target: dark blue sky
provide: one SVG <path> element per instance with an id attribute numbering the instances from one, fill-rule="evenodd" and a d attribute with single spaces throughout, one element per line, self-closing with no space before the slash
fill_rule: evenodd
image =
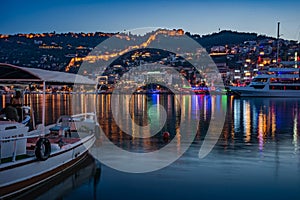
<path id="1" fill-rule="evenodd" d="M 148 27 L 181 28 L 192 33 L 207 34 L 221 30 L 228 29 L 247 32 L 255 32 L 272 36 L 276 36 L 277 21 L 281 21 L 281 32 L 284 38 L 298 40 L 300 36 L 300 14 L 299 10 L 300 6 L 300 1 L 284 0 L 286 1 L 256 0 L 251 1 L 236 0 L 222 1 L 224 0 L 206 1 L 186 0 L 160 1 L 156 0 L 150 1 L 123 1 L 119 0 L 115 1 L 78 0 L 66 1 L 59 0 L 43 1 L 28 0 L 28 1 L 5 0 L 1 2 L 0 23 L 0 33 L 7 34 L 37 32 L 49 32 L 53 31 L 60 32 L 93 32 L 97 31 L 110 32 L 115 32 L 137 28 Z"/>

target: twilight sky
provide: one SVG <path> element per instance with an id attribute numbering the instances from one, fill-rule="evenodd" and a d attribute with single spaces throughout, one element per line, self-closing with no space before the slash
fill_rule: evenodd
<path id="1" fill-rule="evenodd" d="M 0 18 L 0 34 L 7 34 L 23 33 L 61 32 L 94 32 L 98 31 L 107 32 L 118 32 L 132 29 L 146 27 L 181 28 L 192 33 L 197 33 L 201 35 L 217 32 L 219 28 L 222 29 L 246 32 L 254 32 L 276 37 L 277 22 L 281 21 L 281 30 L 282 38 L 296 40 L 300 40 L 300 1 L 290 0 L 281 1 L 277 0 L 217 0 L 213 1 L 179 0 L 162 1 L 156 0 L 123 0 L 117 0 L 113 1 L 105 0 L 74 0 L 70 1 L 56 0 L 30 0 L 26 1 L 8 0 L 4 0 L 0 2 L 1 7 Z"/>

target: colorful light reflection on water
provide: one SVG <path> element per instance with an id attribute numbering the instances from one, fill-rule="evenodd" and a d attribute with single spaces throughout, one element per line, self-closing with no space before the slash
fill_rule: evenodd
<path id="1" fill-rule="evenodd" d="M 180 151 L 181 141 L 178 132 L 180 117 L 180 113 L 192 113 L 199 109 L 200 121 L 197 134 L 193 143 L 187 152 L 178 160 L 171 165 L 158 171 L 145 174 L 132 174 L 122 173 L 102 165 L 100 183 L 94 188 L 87 183 L 63 194 L 59 198 L 68 199 L 90 196 L 86 192 L 96 189 L 95 195 L 97 199 L 180 199 L 218 199 L 222 198 L 239 199 L 252 199 L 256 198 L 273 199 L 298 199 L 300 195 L 300 154 L 299 149 L 300 111 L 300 99 L 276 98 L 248 98 L 242 99 L 229 96 L 209 96 L 201 95 L 189 96 L 185 95 L 181 96 L 182 108 L 172 95 L 155 95 L 151 96 L 141 95 L 135 95 L 128 99 L 130 107 L 124 109 L 129 109 L 135 122 L 143 125 L 148 122 L 147 110 L 151 105 L 159 103 L 165 107 L 168 117 L 167 121 L 162 131 L 168 130 L 177 142 L 175 151 Z M 148 139 L 138 139 L 123 133 L 115 124 L 111 116 L 110 95 L 99 95 L 97 108 L 100 125 L 108 138 L 120 147 L 130 151 L 145 152 L 156 150 L 165 145 L 159 134 Z M 198 152 L 206 133 L 211 118 L 216 110 L 223 108 L 227 107 L 227 113 L 223 131 L 218 142 L 211 153 L 201 161 L 198 157 Z M 54 122 L 59 115 L 72 113 L 71 102 L 71 95 L 47 95 L 47 123 Z M 88 111 L 93 108 L 87 103 L 94 100 L 95 95 L 83 95 L 78 101 L 78 111 Z M 36 94 L 31 102 L 37 113 L 38 122 L 40 118 L 40 97 Z"/>

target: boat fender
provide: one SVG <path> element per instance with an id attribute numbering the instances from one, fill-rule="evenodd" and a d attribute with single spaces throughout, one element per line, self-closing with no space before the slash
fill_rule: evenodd
<path id="1" fill-rule="evenodd" d="M 41 138 L 37 141 L 35 149 L 35 155 L 38 160 L 43 161 L 47 160 L 49 158 L 51 151 L 51 146 L 50 141 L 46 138 Z"/>
<path id="2" fill-rule="evenodd" d="M 168 140 L 170 139 L 170 133 L 166 131 L 164 132 L 163 133 L 163 140 L 167 141 Z"/>

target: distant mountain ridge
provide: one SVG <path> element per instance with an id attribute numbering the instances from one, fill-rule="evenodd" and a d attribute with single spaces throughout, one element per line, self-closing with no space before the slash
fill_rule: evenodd
<path id="1" fill-rule="evenodd" d="M 69 72 L 76 73 L 81 63 L 76 61 L 75 57 L 79 60 L 89 54 L 95 46 L 116 34 L 117 33 L 105 33 L 101 32 L 89 33 L 75 33 L 71 32 L 67 33 L 54 33 L 39 33 L 22 34 L 8 35 L 0 34 L 0 63 L 8 63 L 26 67 L 40 68 L 57 71 L 66 71 L 67 67 L 72 60 L 75 67 L 71 67 Z M 256 33 L 247 33 L 228 30 L 224 30 L 219 32 L 201 36 L 197 34 L 191 34 L 188 32 L 184 33 L 192 38 L 209 51 L 212 46 L 223 46 L 227 45 L 232 46 L 238 46 L 242 44 L 246 41 L 256 41 L 258 42 L 267 39 L 277 40 L 275 38 L 263 35 L 259 35 Z"/>
<path id="2" fill-rule="evenodd" d="M 195 34 L 193 35 L 188 32 L 185 34 L 191 37 L 195 40 L 201 45 L 206 48 L 209 48 L 213 46 L 217 46 L 234 45 L 240 44 L 246 41 L 258 41 L 266 39 L 277 39 L 272 37 L 263 35 L 259 35 L 256 33 L 252 33 L 240 32 L 228 30 L 224 30 L 217 33 L 214 33 L 202 36 Z"/>

